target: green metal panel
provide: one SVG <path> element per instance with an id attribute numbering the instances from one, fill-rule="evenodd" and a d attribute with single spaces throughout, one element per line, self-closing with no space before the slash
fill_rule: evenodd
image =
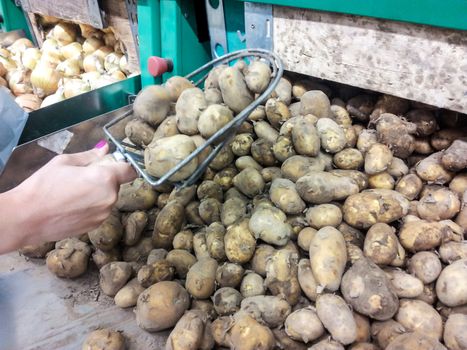
<path id="1" fill-rule="evenodd" d="M 224 13 L 226 29 L 228 51 L 231 52 L 239 50 L 246 48 L 245 42 L 242 42 L 239 36 L 238 31 L 240 31 L 240 36 L 244 36 L 245 32 L 244 8 L 244 4 L 238 1 L 224 0 Z"/>
<path id="2" fill-rule="evenodd" d="M 447 0 L 443 1 L 437 0 L 355 0 L 351 1 L 339 0 L 297 0 L 293 1 L 279 0 L 247 0 L 252 2 L 295 7 L 342 13 L 371 17 L 430 25 L 455 29 L 467 30 L 467 0 Z"/>
<path id="3" fill-rule="evenodd" d="M 0 0 L 0 13 L 3 18 L 3 22 L 0 25 L 0 30 L 5 32 L 22 29 L 26 34 L 28 38 L 32 38 L 26 21 L 25 16 L 21 8 L 15 5 L 14 0 Z"/>

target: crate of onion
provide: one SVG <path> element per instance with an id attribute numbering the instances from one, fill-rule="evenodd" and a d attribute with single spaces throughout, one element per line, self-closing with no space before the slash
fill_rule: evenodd
<path id="1" fill-rule="evenodd" d="M 125 45 L 119 39 L 118 35 L 111 26 L 100 30 L 84 24 L 76 24 L 51 17 L 43 16 L 39 19 L 44 36 L 37 40 L 43 43 L 39 47 L 35 47 L 31 40 L 24 38 L 19 39 L 9 46 L 0 48 L 0 84 L 9 90 L 15 97 L 15 101 L 24 109 L 29 112 L 124 79 L 137 72 L 135 68 L 130 68 Z"/>

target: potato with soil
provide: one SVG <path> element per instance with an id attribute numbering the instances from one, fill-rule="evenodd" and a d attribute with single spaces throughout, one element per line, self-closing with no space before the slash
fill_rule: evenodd
<path id="1" fill-rule="evenodd" d="M 394 178 L 388 173 L 386 172 L 382 172 L 378 174 L 370 175 L 368 178 L 368 187 L 372 189 L 385 189 L 390 190 L 394 189 L 395 182 Z"/>
<path id="2" fill-rule="evenodd" d="M 306 220 L 310 226 L 316 229 L 320 229 L 326 226 L 330 226 L 337 227 L 342 221 L 342 214 L 341 209 L 337 206 L 333 204 L 321 204 L 309 208 L 306 213 Z"/>
<path id="3" fill-rule="evenodd" d="M 349 99 L 346 105 L 346 109 L 353 118 L 365 122 L 369 120 L 369 116 L 374 108 L 375 101 L 373 97 L 369 95 L 365 94 L 361 94 L 353 97 Z"/>
<path id="4" fill-rule="evenodd" d="M 244 134 L 237 134 L 230 145 L 233 153 L 238 157 L 243 156 L 251 154 L 250 153 L 251 146 L 254 140 L 252 135 L 247 133 L 242 133 Z"/>
<path id="5" fill-rule="evenodd" d="M 227 336 L 229 345 L 231 349 L 260 350 L 272 350 L 275 344 L 274 336 L 271 330 L 265 326 L 262 325 L 245 312 L 238 312 L 233 317 L 233 324 L 229 330 Z"/>
<path id="6" fill-rule="evenodd" d="M 436 119 L 432 112 L 428 110 L 418 109 L 414 109 L 407 113 L 404 117 L 410 122 L 416 124 L 417 135 L 423 136 L 427 136 L 433 134 L 437 130 L 438 126 Z"/>
<path id="7" fill-rule="evenodd" d="M 302 308 L 304 309 L 299 309 L 291 313 L 287 318 L 284 325 L 287 335 L 293 339 L 307 343 L 314 340 L 319 338 L 324 332 L 324 328 L 322 324 L 315 311 L 311 308 Z"/>
<path id="8" fill-rule="evenodd" d="M 423 184 L 422 180 L 415 174 L 407 174 L 400 179 L 397 183 L 395 187 L 396 191 L 402 194 L 409 200 L 413 200 L 417 198 L 421 190 L 422 190 Z"/>
<path id="9" fill-rule="evenodd" d="M 292 228 L 290 224 L 286 223 L 287 216 L 280 209 L 273 207 L 267 208 L 259 208 L 254 211 L 249 221 L 249 229 L 256 239 L 260 239 L 267 243 L 282 246 L 288 242 L 292 233 Z"/>
<path id="10" fill-rule="evenodd" d="M 224 226 L 227 227 L 233 224 L 244 217 L 246 216 L 247 210 L 246 202 L 239 198 L 230 198 L 223 203 L 221 211 L 221 221 Z"/>
<path id="11" fill-rule="evenodd" d="M 111 262 L 116 261 L 120 261 L 122 260 L 122 256 L 120 250 L 116 247 L 109 251 L 104 251 L 97 249 L 92 255 L 93 262 L 94 262 L 98 269 L 102 268 L 105 265 Z"/>
<path id="12" fill-rule="evenodd" d="M 196 263 L 196 258 L 189 252 L 185 250 L 181 249 L 172 249 L 167 255 L 165 259 L 169 264 L 169 265 L 174 267 L 177 275 L 182 279 L 186 278 L 187 273 L 191 267 Z"/>
<path id="13" fill-rule="evenodd" d="M 303 227 L 305 228 L 301 229 L 298 235 L 297 239 L 297 243 L 299 247 L 305 251 L 308 251 L 311 240 L 313 238 L 317 231 L 316 229 L 309 227 Z"/>
<path id="14" fill-rule="evenodd" d="M 456 194 L 446 188 L 441 188 L 425 195 L 420 199 L 417 206 L 417 210 L 420 218 L 432 221 L 444 220 L 453 218 L 460 210 L 460 206 L 461 204 Z"/>
<path id="15" fill-rule="evenodd" d="M 375 143 L 369 148 L 365 155 L 365 173 L 371 175 L 380 173 L 386 170 L 391 164 L 393 160 L 393 156 L 391 151 L 385 144 Z"/>
<path id="16" fill-rule="evenodd" d="M 262 192 L 265 184 L 260 172 L 253 168 L 246 168 L 233 178 L 233 182 L 234 186 L 244 194 L 250 198 Z"/>
<path id="17" fill-rule="evenodd" d="M 165 347 L 166 350 L 197 350 L 201 348 L 205 331 L 205 327 L 208 327 L 208 318 L 205 312 L 198 310 L 187 310 L 177 323 L 171 332 L 167 340 Z M 211 349 L 214 345 L 212 340 Z"/>
<path id="18" fill-rule="evenodd" d="M 330 102 L 328 96 L 323 92 L 319 90 L 311 90 L 306 92 L 301 96 L 300 100 L 301 106 L 300 110 L 300 114 L 303 115 L 311 114 L 316 116 L 319 118 L 327 118 L 331 116 Z"/>
<path id="19" fill-rule="evenodd" d="M 271 143 L 275 142 L 279 136 L 279 132 L 271 126 L 268 122 L 264 121 L 254 122 L 254 131 L 258 138 L 262 138 L 265 139 Z"/>
<path id="20" fill-rule="evenodd" d="M 173 327 L 189 307 L 190 301 L 188 293 L 179 283 L 171 281 L 162 281 L 153 285 L 139 295 L 135 312 L 136 314 L 136 321 L 138 326 L 149 332 L 158 332 Z"/>
<path id="21" fill-rule="evenodd" d="M 157 199 L 157 193 L 153 190 L 149 184 L 139 177 L 132 182 L 121 185 L 120 188 L 117 201 L 115 205 L 118 210 L 123 211 L 128 211 L 145 210 L 149 209 L 153 207 Z"/>
<path id="22" fill-rule="evenodd" d="M 131 276 L 132 270 L 130 263 L 119 261 L 117 262 L 111 262 L 105 265 L 100 269 L 99 273 L 100 277 L 99 282 L 100 287 L 103 293 L 109 296 L 115 296 L 118 291 L 125 285 Z"/>
<path id="23" fill-rule="evenodd" d="M 51 251 L 47 254 L 46 263 L 48 269 L 55 275 L 62 278 L 74 278 L 79 276 L 86 272 L 91 251 L 90 247 L 85 243 L 76 238 L 68 238 L 55 243 L 55 249 Z"/>
<path id="24" fill-rule="evenodd" d="M 125 134 L 129 139 L 134 144 L 142 147 L 150 144 L 153 138 L 155 130 L 148 124 L 141 120 L 137 119 L 130 120 L 125 126 Z"/>
<path id="25" fill-rule="evenodd" d="M 145 211 L 135 211 L 129 215 L 126 221 L 124 226 L 123 239 L 124 244 L 130 246 L 136 244 L 139 240 L 148 222 L 148 217 Z"/>
<path id="26" fill-rule="evenodd" d="M 441 339 L 443 330 L 443 326 L 441 317 L 435 309 L 431 305 L 419 300 L 401 299 L 399 309 L 395 317 L 396 321 L 400 323 L 407 331 L 415 332 L 419 332 Z"/>
<path id="27" fill-rule="evenodd" d="M 117 306 L 121 308 L 126 308 L 135 306 L 137 302 L 139 295 L 146 289 L 140 285 L 137 278 L 133 278 L 124 286 L 117 292 L 114 298 L 114 301 Z"/>
<path id="28" fill-rule="evenodd" d="M 422 251 L 415 254 L 409 259 L 407 267 L 408 267 L 408 272 L 412 274 L 422 281 L 424 284 L 428 284 L 434 282 L 438 277 L 442 270 L 442 266 L 437 254 L 430 252 L 426 251 Z"/>
<path id="29" fill-rule="evenodd" d="M 347 170 L 356 170 L 360 168 L 364 164 L 364 160 L 363 156 L 359 150 L 352 148 L 347 148 L 343 150 L 334 154 L 333 162 L 337 168 Z"/>
<path id="30" fill-rule="evenodd" d="M 370 227 L 366 234 L 363 249 L 365 256 L 375 263 L 381 265 L 390 265 L 397 256 L 398 250 L 398 239 L 395 233 L 396 230 L 392 227 L 384 223 L 376 223 Z"/>
<path id="31" fill-rule="evenodd" d="M 202 112 L 207 108 L 207 104 L 204 93 L 201 89 L 194 87 L 195 88 L 190 88 L 183 91 L 177 101 L 175 106 L 176 114 L 177 127 L 179 131 L 186 135 L 194 135 L 198 133 L 198 121 Z"/>
<path id="32" fill-rule="evenodd" d="M 244 298 L 249 297 L 260 295 L 265 295 L 265 290 L 264 281 L 262 277 L 258 274 L 253 272 L 248 272 L 243 278 L 241 282 L 240 289 L 241 294 Z"/>
<path id="33" fill-rule="evenodd" d="M 197 127 L 200 133 L 203 137 L 208 138 L 215 134 L 219 130 L 233 119 L 233 114 L 231 110 L 227 107 L 223 105 L 217 104 L 212 104 L 203 111 L 199 117 L 198 123 Z"/>
<path id="34" fill-rule="evenodd" d="M 398 192 L 392 190 L 382 189 L 363 190 L 361 193 L 350 195 L 346 200 L 343 207 L 344 219 L 347 223 L 357 228 L 367 228 L 376 223 L 380 222 L 385 223 L 389 223 L 399 219 L 408 213 L 409 205 L 409 201 L 402 195 Z"/>
<path id="35" fill-rule="evenodd" d="M 198 260 L 201 258 L 206 257 L 210 257 L 207 247 L 206 240 L 206 232 L 205 228 L 203 228 L 197 232 L 196 233 L 193 237 L 193 248 L 195 255 Z"/>
<path id="36" fill-rule="evenodd" d="M 451 314 L 448 318 L 445 324 L 444 332 L 443 337 L 444 342 L 449 349 L 456 350 L 461 350 L 467 348 L 467 337 L 465 333 L 465 330 L 467 326 L 467 315 L 459 314 Z"/>
<path id="37" fill-rule="evenodd" d="M 210 256 L 218 261 L 222 261 L 226 259 L 224 243 L 225 227 L 221 223 L 217 222 L 213 222 L 207 227 L 206 232 L 206 243 Z"/>
<path id="38" fill-rule="evenodd" d="M 267 140 L 260 138 L 256 139 L 251 146 L 251 154 L 254 160 L 263 166 L 272 166 L 276 164 L 276 160 L 273 151 L 273 144 Z"/>
<path id="39" fill-rule="evenodd" d="M 272 96 L 270 97 L 277 98 L 282 101 L 288 105 L 290 105 L 292 96 L 292 85 L 289 80 L 285 79 L 287 78 L 281 77 L 283 78 L 280 78 L 279 82 L 275 89 L 271 95 Z"/>
<path id="40" fill-rule="evenodd" d="M 122 350 L 126 349 L 125 339 L 121 332 L 108 329 L 98 329 L 88 334 L 82 346 L 81 350 Z"/>
<path id="41" fill-rule="evenodd" d="M 232 110 L 236 113 L 239 113 L 251 103 L 253 102 L 253 96 L 251 92 L 248 88 L 243 75 L 237 68 L 233 67 L 228 67 L 223 69 L 219 75 L 218 81 L 224 103 Z"/>
<path id="42" fill-rule="evenodd" d="M 306 116 L 298 116 L 296 120 L 292 129 L 292 139 L 294 148 L 298 154 L 308 156 L 314 157 L 318 155 L 320 150 L 321 144 L 320 135 L 312 120 Z"/>
<path id="43" fill-rule="evenodd" d="M 238 264 L 228 262 L 218 266 L 216 273 L 216 281 L 220 287 L 230 287 L 235 288 L 239 286 L 242 280 L 244 274 L 244 270 L 242 266 Z"/>
<path id="44" fill-rule="evenodd" d="M 143 237 L 136 245 L 123 248 L 122 256 L 123 260 L 129 262 L 145 262 L 149 254 L 153 248 L 152 241 L 151 237 Z"/>
<path id="45" fill-rule="evenodd" d="M 244 298 L 241 303 L 241 310 L 248 313 L 258 321 L 265 324 L 271 328 L 278 327 L 284 324 L 287 317 L 291 312 L 291 307 L 283 297 L 268 295 L 263 295 L 259 296 L 256 296 Z"/>
<path id="46" fill-rule="evenodd" d="M 319 319 L 334 339 L 345 345 L 353 343 L 355 341 L 357 334 L 356 324 L 351 311 L 344 299 L 337 295 L 327 294 L 323 294 L 318 297 L 316 303 L 316 311 Z"/>
<path id="47" fill-rule="evenodd" d="M 184 206 L 191 202 L 192 198 L 193 200 L 197 191 L 197 186 L 195 185 L 190 185 L 192 186 L 180 187 L 175 187 L 170 193 L 168 200 L 169 202 L 172 201 L 176 200 L 177 201 Z"/>
<path id="48" fill-rule="evenodd" d="M 120 220 L 120 213 L 114 210 L 108 218 L 97 228 L 93 230 L 88 232 L 89 238 L 93 246 L 101 250 L 106 251 L 112 250 L 121 240 L 123 235 L 123 227 Z"/>
<path id="49" fill-rule="evenodd" d="M 343 275 L 341 286 L 341 291 L 344 298 L 352 307 L 356 311 L 377 320 L 387 320 L 393 317 L 397 312 L 399 305 L 399 301 L 387 276 L 377 265 L 367 259 L 363 258 L 357 260 Z"/>
<path id="50" fill-rule="evenodd" d="M 215 281 L 218 264 L 216 260 L 211 258 L 200 258 L 195 264 L 191 266 L 188 272 L 186 277 L 186 281 L 185 285 L 187 290 L 194 298 L 199 299 L 205 299 L 209 297 L 214 293 L 215 287 Z"/>
<path id="51" fill-rule="evenodd" d="M 284 161 L 281 167 L 281 170 L 284 177 L 294 182 L 311 172 L 319 171 L 320 172 L 325 169 L 325 165 L 322 160 L 317 157 L 309 157 L 298 155 L 294 155 Z"/>
<path id="52" fill-rule="evenodd" d="M 276 342 L 276 346 L 280 349 L 301 350 L 305 350 L 308 348 L 307 347 L 304 343 L 297 341 L 294 340 L 288 336 L 283 328 L 273 328 L 272 331 L 274 335 Z"/>
<path id="53" fill-rule="evenodd" d="M 271 98 L 266 101 L 265 107 L 265 111 L 267 119 L 274 128 L 279 129 L 283 123 L 291 118 L 290 112 L 287 106 L 283 101 L 276 99 Z"/>
<path id="54" fill-rule="evenodd" d="M 238 311 L 240 307 L 241 299 L 242 301 L 242 296 L 239 291 L 233 288 L 229 287 L 222 287 L 217 290 L 214 294 L 212 298 L 214 306 L 216 313 L 220 316 L 224 316 L 231 315 Z"/>
<path id="55" fill-rule="evenodd" d="M 296 154 L 293 144 L 292 139 L 288 137 L 280 135 L 277 139 L 275 143 L 273 144 L 272 149 L 274 156 L 278 161 L 283 162 L 285 161 Z"/>
<path id="56" fill-rule="evenodd" d="M 344 149 L 346 145 L 347 141 L 343 128 L 331 119 L 327 118 L 322 118 L 317 121 L 316 128 L 320 137 L 321 146 L 326 152 L 331 153 L 336 153 Z"/>
<path id="57" fill-rule="evenodd" d="M 176 135 L 180 133 L 177 127 L 176 116 L 172 115 L 163 120 L 162 122 L 157 128 L 154 133 L 152 140 L 153 141 L 163 138 Z"/>
<path id="58" fill-rule="evenodd" d="M 454 141 L 463 137 L 465 137 L 466 130 L 461 128 L 445 128 L 447 129 L 442 129 L 434 133 L 431 138 L 431 144 L 435 150 L 443 150 L 449 148 Z"/>
<path id="59" fill-rule="evenodd" d="M 310 243 L 309 253 L 311 268 L 316 281 L 320 287 L 330 291 L 336 291 L 339 287 L 347 260 L 347 255 L 345 242 L 341 232 L 333 227 L 328 226 L 320 229 L 314 236 Z"/>
<path id="60" fill-rule="evenodd" d="M 180 230 L 182 226 L 184 219 L 184 208 L 182 204 L 177 200 L 173 200 L 168 203 L 161 211 L 157 217 L 154 227 L 152 237 L 152 241 L 155 248 L 163 248 L 168 249 L 172 247 L 172 242 L 174 237 Z"/>
<path id="61" fill-rule="evenodd" d="M 464 241 L 460 242 L 456 242 L 453 241 L 444 243 L 440 246 L 438 251 L 441 259 L 444 263 L 449 264 L 457 260 L 467 258 L 467 242 Z"/>
<path id="62" fill-rule="evenodd" d="M 271 78 L 271 70 L 268 64 L 264 62 L 260 61 L 253 61 L 246 67 L 245 74 L 245 81 L 250 91 L 254 93 L 262 93 L 267 87 Z"/>
<path id="63" fill-rule="evenodd" d="M 424 286 L 423 282 L 419 279 L 405 272 L 398 269 L 392 268 L 387 268 L 383 271 L 385 271 L 396 293 L 399 298 L 415 298 L 419 296 L 423 293 Z"/>
<path id="64" fill-rule="evenodd" d="M 372 338 L 376 341 L 380 348 L 384 349 L 396 338 L 400 335 L 405 333 L 406 329 L 399 323 L 392 319 L 385 321 L 376 321 L 371 324 L 371 334 Z"/>
<path id="65" fill-rule="evenodd" d="M 319 286 L 314 277 L 309 259 L 300 259 L 298 266 L 298 280 L 301 288 L 304 294 L 312 301 L 316 301 L 318 294 L 318 288 Z"/>
<path id="66" fill-rule="evenodd" d="M 266 270 L 267 262 L 273 254 L 275 252 L 275 248 L 270 245 L 262 244 L 258 245 L 251 260 L 251 267 L 253 271 L 264 277 L 266 276 Z"/>
<path id="67" fill-rule="evenodd" d="M 440 301 L 444 304 L 451 307 L 460 306 L 467 303 L 467 285 L 465 282 L 467 279 L 467 259 L 459 259 L 443 269 L 436 283 L 436 293 Z"/>
<path id="68" fill-rule="evenodd" d="M 180 96 L 183 91 L 190 88 L 194 88 L 195 86 L 192 82 L 187 79 L 183 77 L 177 76 L 172 76 L 165 82 L 165 86 L 166 88 L 169 92 L 172 102 L 176 102 Z"/>
<path id="69" fill-rule="evenodd" d="M 447 350 L 436 338 L 428 334 L 423 333 L 419 332 L 408 332 L 397 337 L 393 340 L 385 350 Z"/>
<path id="70" fill-rule="evenodd" d="M 166 117 L 170 109 L 170 104 L 171 100 L 170 93 L 165 87 L 157 85 L 152 85 L 145 88 L 139 92 L 133 104 L 133 109 L 134 115 L 148 123 L 154 127 L 158 126 Z"/>
<path id="71" fill-rule="evenodd" d="M 383 113 L 376 121 L 376 126 L 378 141 L 390 147 L 394 155 L 395 156 L 404 159 L 411 155 L 414 150 L 414 139 L 413 134 L 415 134 L 417 127 L 415 124 L 405 121 L 393 114 L 389 113 Z"/>
<path id="72" fill-rule="evenodd" d="M 49 252 L 54 249 L 55 245 L 55 242 L 45 242 L 40 244 L 34 245 L 27 245 L 19 249 L 19 253 L 29 258 L 44 258 L 48 252 Z"/>
<path id="73" fill-rule="evenodd" d="M 302 212 L 306 207 L 306 205 L 300 197 L 293 182 L 287 179 L 278 178 L 272 181 L 271 186 L 269 192 L 271 200 L 277 207 L 287 214 L 298 214 Z"/>
<path id="74" fill-rule="evenodd" d="M 454 174 L 450 172 L 443 167 L 442 162 L 443 152 L 438 152 L 430 155 L 422 160 L 415 166 L 417 175 L 423 180 L 431 184 L 433 183 L 442 185 L 448 182 L 453 178 Z"/>
<path id="75" fill-rule="evenodd" d="M 145 265 L 140 268 L 137 274 L 138 281 L 142 286 L 146 288 L 158 282 L 163 281 L 168 281 L 173 279 L 175 271 L 174 267 L 171 263 L 164 259 L 157 261 L 150 264 Z"/>

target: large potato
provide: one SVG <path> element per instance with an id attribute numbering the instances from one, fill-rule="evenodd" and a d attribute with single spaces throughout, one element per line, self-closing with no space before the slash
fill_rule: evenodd
<path id="1" fill-rule="evenodd" d="M 164 86 L 152 85 L 145 88 L 139 92 L 134 102 L 133 107 L 134 115 L 155 127 L 159 125 L 165 118 L 169 112 L 171 99 L 169 91 Z"/>
<path id="2" fill-rule="evenodd" d="M 320 229 L 314 236 L 311 241 L 309 251 L 311 268 L 317 283 L 320 287 L 330 291 L 336 291 L 339 287 L 347 260 L 347 255 L 345 242 L 342 233 L 332 227 L 328 226 Z"/>
<path id="3" fill-rule="evenodd" d="M 226 105 L 236 113 L 240 112 L 253 102 L 253 98 L 252 94 L 249 90 L 246 83 L 243 75 L 237 68 L 233 67 L 227 67 L 220 72 L 218 79 L 219 87 L 221 91 L 223 100 Z"/>
<path id="4" fill-rule="evenodd" d="M 235 223 L 228 227 L 224 238 L 226 255 L 229 261 L 242 264 L 248 262 L 252 257 L 255 251 L 256 241 L 252 233 L 249 228 L 249 219 L 245 218 Z"/>
<path id="5" fill-rule="evenodd" d="M 273 180 L 269 191 L 270 197 L 272 202 L 279 208 L 287 214 L 297 214 L 301 213 L 305 209 L 306 205 L 300 197 L 293 182 L 287 179 L 276 178 L 278 179 Z"/>
<path id="6" fill-rule="evenodd" d="M 411 155 L 414 150 L 414 139 L 413 134 L 415 134 L 417 128 L 415 124 L 406 121 L 391 113 L 383 113 L 376 121 L 376 126 L 378 141 L 388 146 L 392 151 L 394 156 L 404 159 Z"/>
<path id="7" fill-rule="evenodd" d="M 407 199 L 412 200 L 416 199 L 423 187 L 423 183 L 421 179 L 415 174 L 407 174 L 400 179 L 396 185 L 394 189 L 404 195 Z"/>
<path id="8" fill-rule="evenodd" d="M 321 146 L 326 152 L 331 153 L 336 153 L 344 149 L 346 145 L 347 141 L 343 128 L 340 126 L 333 120 L 329 118 L 320 118 L 316 124 L 316 128 L 320 137 Z"/>
<path id="9" fill-rule="evenodd" d="M 422 160 L 415 166 L 417 174 L 421 179 L 429 183 L 444 184 L 450 181 L 453 177 L 453 173 L 449 171 L 444 168 L 441 162 L 443 154 L 442 152 L 438 152 L 430 155 Z"/>
<path id="10" fill-rule="evenodd" d="M 321 204 L 309 208 L 306 213 L 306 220 L 310 226 L 316 229 L 320 229 L 326 226 L 330 226 L 337 227 L 342 221 L 342 214 L 341 210 L 337 205 L 331 204 Z"/>
<path id="11" fill-rule="evenodd" d="M 195 264 L 191 266 L 187 273 L 185 286 L 187 291 L 196 299 L 205 299 L 209 297 L 214 293 L 215 287 L 216 273 L 218 265 L 217 260 L 210 258 L 200 258 Z"/>
<path id="12" fill-rule="evenodd" d="M 183 77 L 177 76 L 172 76 L 165 82 L 165 86 L 166 88 L 169 92 L 172 102 L 176 102 L 179 97 L 183 91 L 189 88 L 194 88 L 195 86 L 192 82 L 187 79 Z"/>
<path id="13" fill-rule="evenodd" d="M 444 304 L 451 307 L 459 306 L 467 303 L 467 283 L 464 282 L 467 281 L 467 259 L 459 259 L 443 269 L 436 283 L 436 293 L 440 301 Z"/>
<path id="14" fill-rule="evenodd" d="M 197 128 L 203 137 L 208 138 L 215 134 L 219 130 L 233 119 L 233 114 L 231 110 L 227 107 L 223 105 L 217 104 L 213 104 L 209 106 L 200 114 L 197 126 Z"/>
<path id="15" fill-rule="evenodd" d="M 301 96 L 300 100 L 301 106 L 300 111 L 301 115 L 305 115 L 310 114 L 317 116 L 319 118 L 328 118 L 331 114 L 330 103 L 329 99 L 325 93 L 319 90 L 311 90 L 306 92 Z"/>
<path id="16" fill-rule="evenodd" d="M 296 118 L 291 134 L 292 136 L 293 145 L 296 152 L 301 155 L 310 156 L 314 157 L 318 155 L 320 150 L 321 143 L 317 128 L 315 126 L 313 120 L 304 116 L 300 116 Z"/>
<path id="17" fill-rule="evenodd" d="M 402 299 L 400 302 L 400 306 L 395 318 L 406 330 L 414 332 L 419 332 L 441 339 L 443 330 L 443 326 L 441 317 L 435 309 L 430 305 L 422 301 L 418 300 Z"/>
<path id="18" fill-rule="evenodd" d="M 292 231 L 291 225 L 286 222 L 287 217 L 280 209 L 273 207 L 261 208 L 254 211 L 249 221 L 249 228 L 256 239 L 260 239 L 268 243 L 283 246 L 289 241 Z"/>
<path id="19" fill-rule="evenodd" d="M 408 271 L 419 279 L 425 284 L 433 283 L 438 277 L 442 270 L 442 266 L 438 255 L 432 252 L 423 251 L 415 254 L 409 259 L 408 264 Z"/>
<path id="20" fill-rule="evenodd" d="M 448 318 L 445 324 L 444 332 L 443 337 L 444 342 L 449 349 L 456 350 L 461 350 L 467 348 L 467 336 L 464 329 L 467 329 L 467 315 L 459 314 L 451 314 Z"/>
<path id="21" fill-rule="evenodd" d="M 182 204 L 177 200 L 173 200 L 168 203 L 161 211 L 157 217 L 154 227 L 152 238 L 153 243 L 155 248 L 165 248 L 167 249 L 171 247 L 174 236 L 179 232 L 183 224 L 184 218 L 184 208 Z"/>
<path id="22" fill-rule="evenodd" d="M 365 237 L 363 250 L 366 257 L 367 257 L 375 263 L 381 265 L 389 265 L 397 257 L 398 249 L 398 240 L 394 228 L 384 223 L 376 223 L 370 227 Z"/>
<path id="23" fill-rule="evenodd" d="M 234 315 L 234 322 L 228 333 L 229 344 L 231 349 L 260 350 L 272 350 L 275 344 L 274 336 L 271 330 L 267 327 L 261 324 L 245 312 L 239 312 Z"/>
<path id="24" fill-rule="evenodd" d="M 417 210 L 420 218 L 432 221 L 444 220 L 453 218 L 460 210 L 460 206 L 461 204 L 456 194 L 446 188 L 441 188 L 425 195 L 418 201 Z"/>
<path id="25" fill-rule="evenodd" d="M 74 278 L 79 276 L 86 272 L 91 251 L 90 247 L 85 243 L 76 238 L 69 238 L 57 242 L 55 245 L 55 249 L 49 252 L 46 259 L 46 264 L 49 271 L 59 277 L 66 278 Z"/>
<path id="26" fill-rule="evenodd" d="M 128 211 L 145 210 L 149 209 L 154 206 L 157 199 L 157 193 L 153 190 L 149 184 L 139 177 L 132 182 L 121 185 L 119 190 L 118 197 L 116 204 L 116 208 L 122 211 Z"/>
<path id="27" fill-rule="evenodd" d="M 313 309 L 309 308 L 302 308 L 304 309 L 299 309 L 291 313 L 287 318 L 284 325 L 287 335 L 293 339 L 301 341 L 307 343 L 313 341 L 321 336 L 324 332 L 324 328 L 321 322 L 316 313 Z"/>
<path id="28" fill-rule="evenodd" d="M 260 61 L 253 61 L 246 67 L 245 72 L 245 81 L 250 91 L 254 93 L 262 93 L 267 87 L 269 83 L 271 76 L 271 70 L 268 64 L 264 62 Z"/>
<path id="29" fill-rule="evenodd" d="M 377 174 L 382 172 L 386 170 L 391 164 L 393 160 L 393 156 L 391 151 L 386 145 L 378 143 L 374 143 L 376 144 L 371 145 L 365 155 L 365 173 L 372 175 L 373 174 Z"/>
<path id="30" fill-rule="evenodd" d="M 201 114 L 207 107 L 207 103 L 203 91 L 200 89 L 195 87 L 186 89 L 183 91 L 177 101 L 175 105 L 177 126 L 178 130 L 184 134 L 189 135 L 194 135 L 198 133 L 198 121 Z"/>

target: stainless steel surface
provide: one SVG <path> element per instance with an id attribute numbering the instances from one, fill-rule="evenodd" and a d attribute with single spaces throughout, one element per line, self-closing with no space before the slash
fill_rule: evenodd
<path id="1" fill-rule="evenodd" d="M 0 192 L 3 192 L 16 186 L 28 177 L 56 155 L 56 153 L 39 145 L 45 140 L 50 138 L 51 134 L 38 139 L 24 144 L 15 148 L 9 160 L 3 173 L 0 177 Z M 130 105 L 88 120 L 66 129 L 72 136 L 64 149 L 64 153 L 71 153 L 84 151 L 93 148 L 96 143 L 105 137 L 104 133 L 102 129 L 104 125 L 126 111 L 131 110 Z M 119 137 L 123 137 L 123 127 L 116 125 L 113 131 Z M 57 135 L 63 132 L 62 130 L 51 135 Z"/>
<path id="2" fill-rule="evenodd" d="M 222 49 L 222 55 L 228 52 L 226 31 L 224 13 L 223 4 L 223 0 L 218 0 L 218 4 L 217 8 L 212 7 L 210 0 L 206 0 L 206 8 L 210 41 L 212 56 L 213 58 L 217 58 L 220 56 L 217 52 L 216 47 L 220 46 Z"/>
<path id="3" fill-rule="evenodd" d="M 8 46 L 12 44 L 18 39 L 26 37 L 25 32 L 22 30 L 13 30 L 15 31 L 4 32 L 0 32 L 0 45 L 4 46 Z"/>
<path id="4" fill-rule="evenodd" d="M 261 48 L 273 51 L 273 18 L 272 5 L 248 2 L 245 2 L 245 26 L 246 48 Z"/>
<path id="5" fill-rule="evenodd" d="M 126 10 L 127 8 L 128 19 L 130 24 L 130 28 L 132 33 L 133 40 L 135 44 L 136 50 L 136 54 L 139 60 L 139 44 L 138 27 L 137 6 L 137 0 L 125 0 Z"/>
<path id="6" fill-rule="evenodd" d="M 160 185 L 168 181 L 170 177 L 199 155 L 203 150 L 212 145 L 216 146 L 207 158 L 201 163 L 193 174 L 187 179 L 176 184 L 181 187 L 192 185 L 202 176 L 209 164 L 235 134 L 237 130 L 255 108 L 266 100 L 274 90 L 283 74 L 283 69 L 281 61 L 277 55 L 269 51 L 261 49 L 247 49 L 231 53 L 209 62 L 185 77 L 191 81 L 202 75 L 201 79 L 197 80 L 195 84 L 199 85 L 203 82 L 207 75 L 208 70 L 218 64 L 230 63 L 240 59 L 261 59 L 270 64 L 272 72 L 272 79 L 266 90 L 231 121 L 221 128 L 202 145 L 160 178 L 156 178 L 148 174 L 145 169 L 143 156 L 139 153 L 143 150 L 133 145 L 123 144 L 121 139 L 116 136 L 112 129 L 116 124 L 121 123 L 131 115 L 131 110 L 122 111 L 121 115 L 104 126 L 104 131 L 106 135 L 115 145 L 117 149 L 147 182 L 154 186 Z"/>

